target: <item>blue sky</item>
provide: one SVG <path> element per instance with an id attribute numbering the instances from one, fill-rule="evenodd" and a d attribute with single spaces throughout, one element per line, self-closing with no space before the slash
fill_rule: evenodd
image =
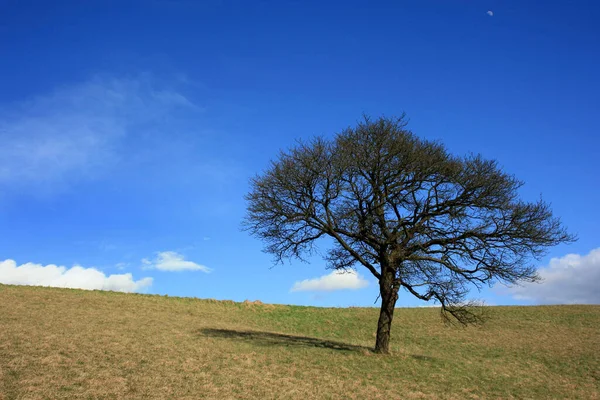
<path id="1" fill-rule="evenodd" d="M 600 254 L 597 228 L 600 220 L 598 167 L 600 92 L 600 26 L 596 21 L 600 6 L 597 2 L 460 0 L 367 2 L 231 1 L 0 1 L 0 282 L 111 289 L 183 296 L 325 306 L 366 306 L 374 304 L 378 287 L 365 269 L 356 275 L 323 277 L 331 273 L 317 257 L 308 264 L 295 262 L 271 268 L 271 257 L 261 252 L 262 243 L 240 230 L 249 178 L 264 169 L 280 150 L 288 148 L 299 138 L 333 134 L 354 123 L 365 113 L 375 116 L 408 113 L 411 128 L 418 136 L 443 141 L 455 154 L 478 153 L 498 160 L 504 168 L 526 182 L 521 196 L 532 201 L 542 196 L 579 240 L 573 244 L 553 248 L 539 264 L 544 284 L 513 289 L 495 287 L 472 295 L 493 304 L 600 303 Z M 398 305 L 415 306 L 423 303 L 403 294 Z"/>

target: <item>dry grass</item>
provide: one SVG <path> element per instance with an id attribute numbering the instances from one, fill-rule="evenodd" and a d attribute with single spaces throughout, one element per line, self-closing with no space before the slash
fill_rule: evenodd
<path id="1" fill-rule="evenodd" d="M 0 285 L 0 399 L 121 398 L 174 399 L 286 399 L 390 399 L 575 398 L 596 399 L 600 397 L 600 306 L 490 307 L 491 320 L 483 327 L 460 328 L 444 326 L 436 309 L 398 309 L 392 338 L 394 355 L 389 357 L 375 355 L 368 349 L 373 345 L 377 310 L 364 308 L 332 309 L 227 302 L 167 297 Z"/>

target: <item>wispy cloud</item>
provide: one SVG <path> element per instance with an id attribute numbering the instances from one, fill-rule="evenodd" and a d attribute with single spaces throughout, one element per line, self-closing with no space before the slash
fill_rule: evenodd
<path id="1" fill-rule="evenodd" d="M 570 254 L 560 258 L 552 258 L 548 266 L 537 269 L 542 279 L 542 283 L 528 283 L 508 288 L 508 293 L 518 300 L 528 300 L 540 304 L 600 304 L 600 248 L 596 248 L 586 255 Z"/>
<path id="2" fill-rule="evenodd" d="M 162 271 L 199 271 L 207 273 L 211 272 L 211 269 L 203 265 L 185 259 L 183 255 L 173 251 L 167 251 L 163 252 L 159 252 L 154 259 L 149 259 L 146 258 L 141 261 L 145 269 L 156 269 Z"/>
<path id="3" fill-rule="evenodd" d="M 120 262 L 116 264 L 115 267 L 120 270 L 123 270 L 129 267 L 130 265 L 130 263 L 122 262 Z"/>
<path id="4" fill-rule="evenodd" d="M 289 290 L 292 292 L 303 291 L 332 291 L 348 289 L 360 289 L 368 286 L 368 282 L 359 275 L 356 271 L 351 270 L 347 271 L 337 270 L 326 275 L 312 279 L 308 279 L 294 283 L 293 287 Z"/>
<path id="5" fill-rule="evenodd" d="M 45 266 L 40 264 L 30 263 L 19 265 L 13 260 L 9 259 L 4 261 L 0 261 L 0 283 L 7 284 L 22 285 L 43 286 L 84 289 L 93 290 L 108 290 L 124 292 L 139 292 L 143 291 L 151 286 L 153 279 L 148 277 L 135 281 L 130 273 L 122 274 L 105 275 L 103 272 L 93 268 L 86 268 L 76 265 L 71 268 L 51 264 Z"/>
<path id="6" fill-rule="evenodd" d="M 173 89 L 160 87 L 148 75 L 136 78 L 122 79 L 97 77 L 87 82 L 64 87 L 50 94 L 16 104 L 3 105 L 0 115 L 0 185 L 52 184 L 94 175 L 116 163 L 122 155 L 120 146 L 123 139 L 137 127 L 156 121 L 181 108 L 196 109 L 195 105 L 182 94 Z"/>

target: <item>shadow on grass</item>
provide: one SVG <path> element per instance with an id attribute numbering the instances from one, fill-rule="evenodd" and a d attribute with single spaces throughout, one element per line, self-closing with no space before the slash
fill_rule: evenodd
<path id="1" fill-rule="evenodd" d="M 204 336 L 229 339 L 251 341 L 259 345 L 268 346 L 290 346 L 307 347 L 326 348 L 341 351 L 357 351 L 364 352 L 373 350 L 368 347 L 355 345 L 334 341 L 303 336 L 299 336 L 267 332 L 209 328 L 199 329 L 198 333 Z"/>
<path id="2" fill-rule="evenodd" d="M 365 353 L 366 352 L 373 353 L 373 348 L 365 346 L 355 345 L 340 342 L 309 337 L 283 334 L 262 331 L 240 330 L 209 328 L 199 329 L 197 333 L 203 336 L 236 340 L 251 341 L 257 345 L 266 346 L 290 346 L 307 347 L 326 348 L 340 351 L 357 352 Z M 433 362 L 437 358 L 424 355 L 412 354 L 408 356 L 419 361 L 424 361 Z"/>

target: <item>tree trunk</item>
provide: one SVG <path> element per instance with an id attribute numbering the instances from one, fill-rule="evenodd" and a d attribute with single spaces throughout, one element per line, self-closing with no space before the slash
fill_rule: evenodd
<path id="1" fill-rule="evenodd" d="M 389 346 L 391 326 L 396 302 L 398 298 L 398 289 L 400 289 L 393 284 L 393 272 L 389 272 L 381 275 L 380 284 L 381 306 L 376 339 L 375 352 L 382 354 L 390 354 Z"/>

